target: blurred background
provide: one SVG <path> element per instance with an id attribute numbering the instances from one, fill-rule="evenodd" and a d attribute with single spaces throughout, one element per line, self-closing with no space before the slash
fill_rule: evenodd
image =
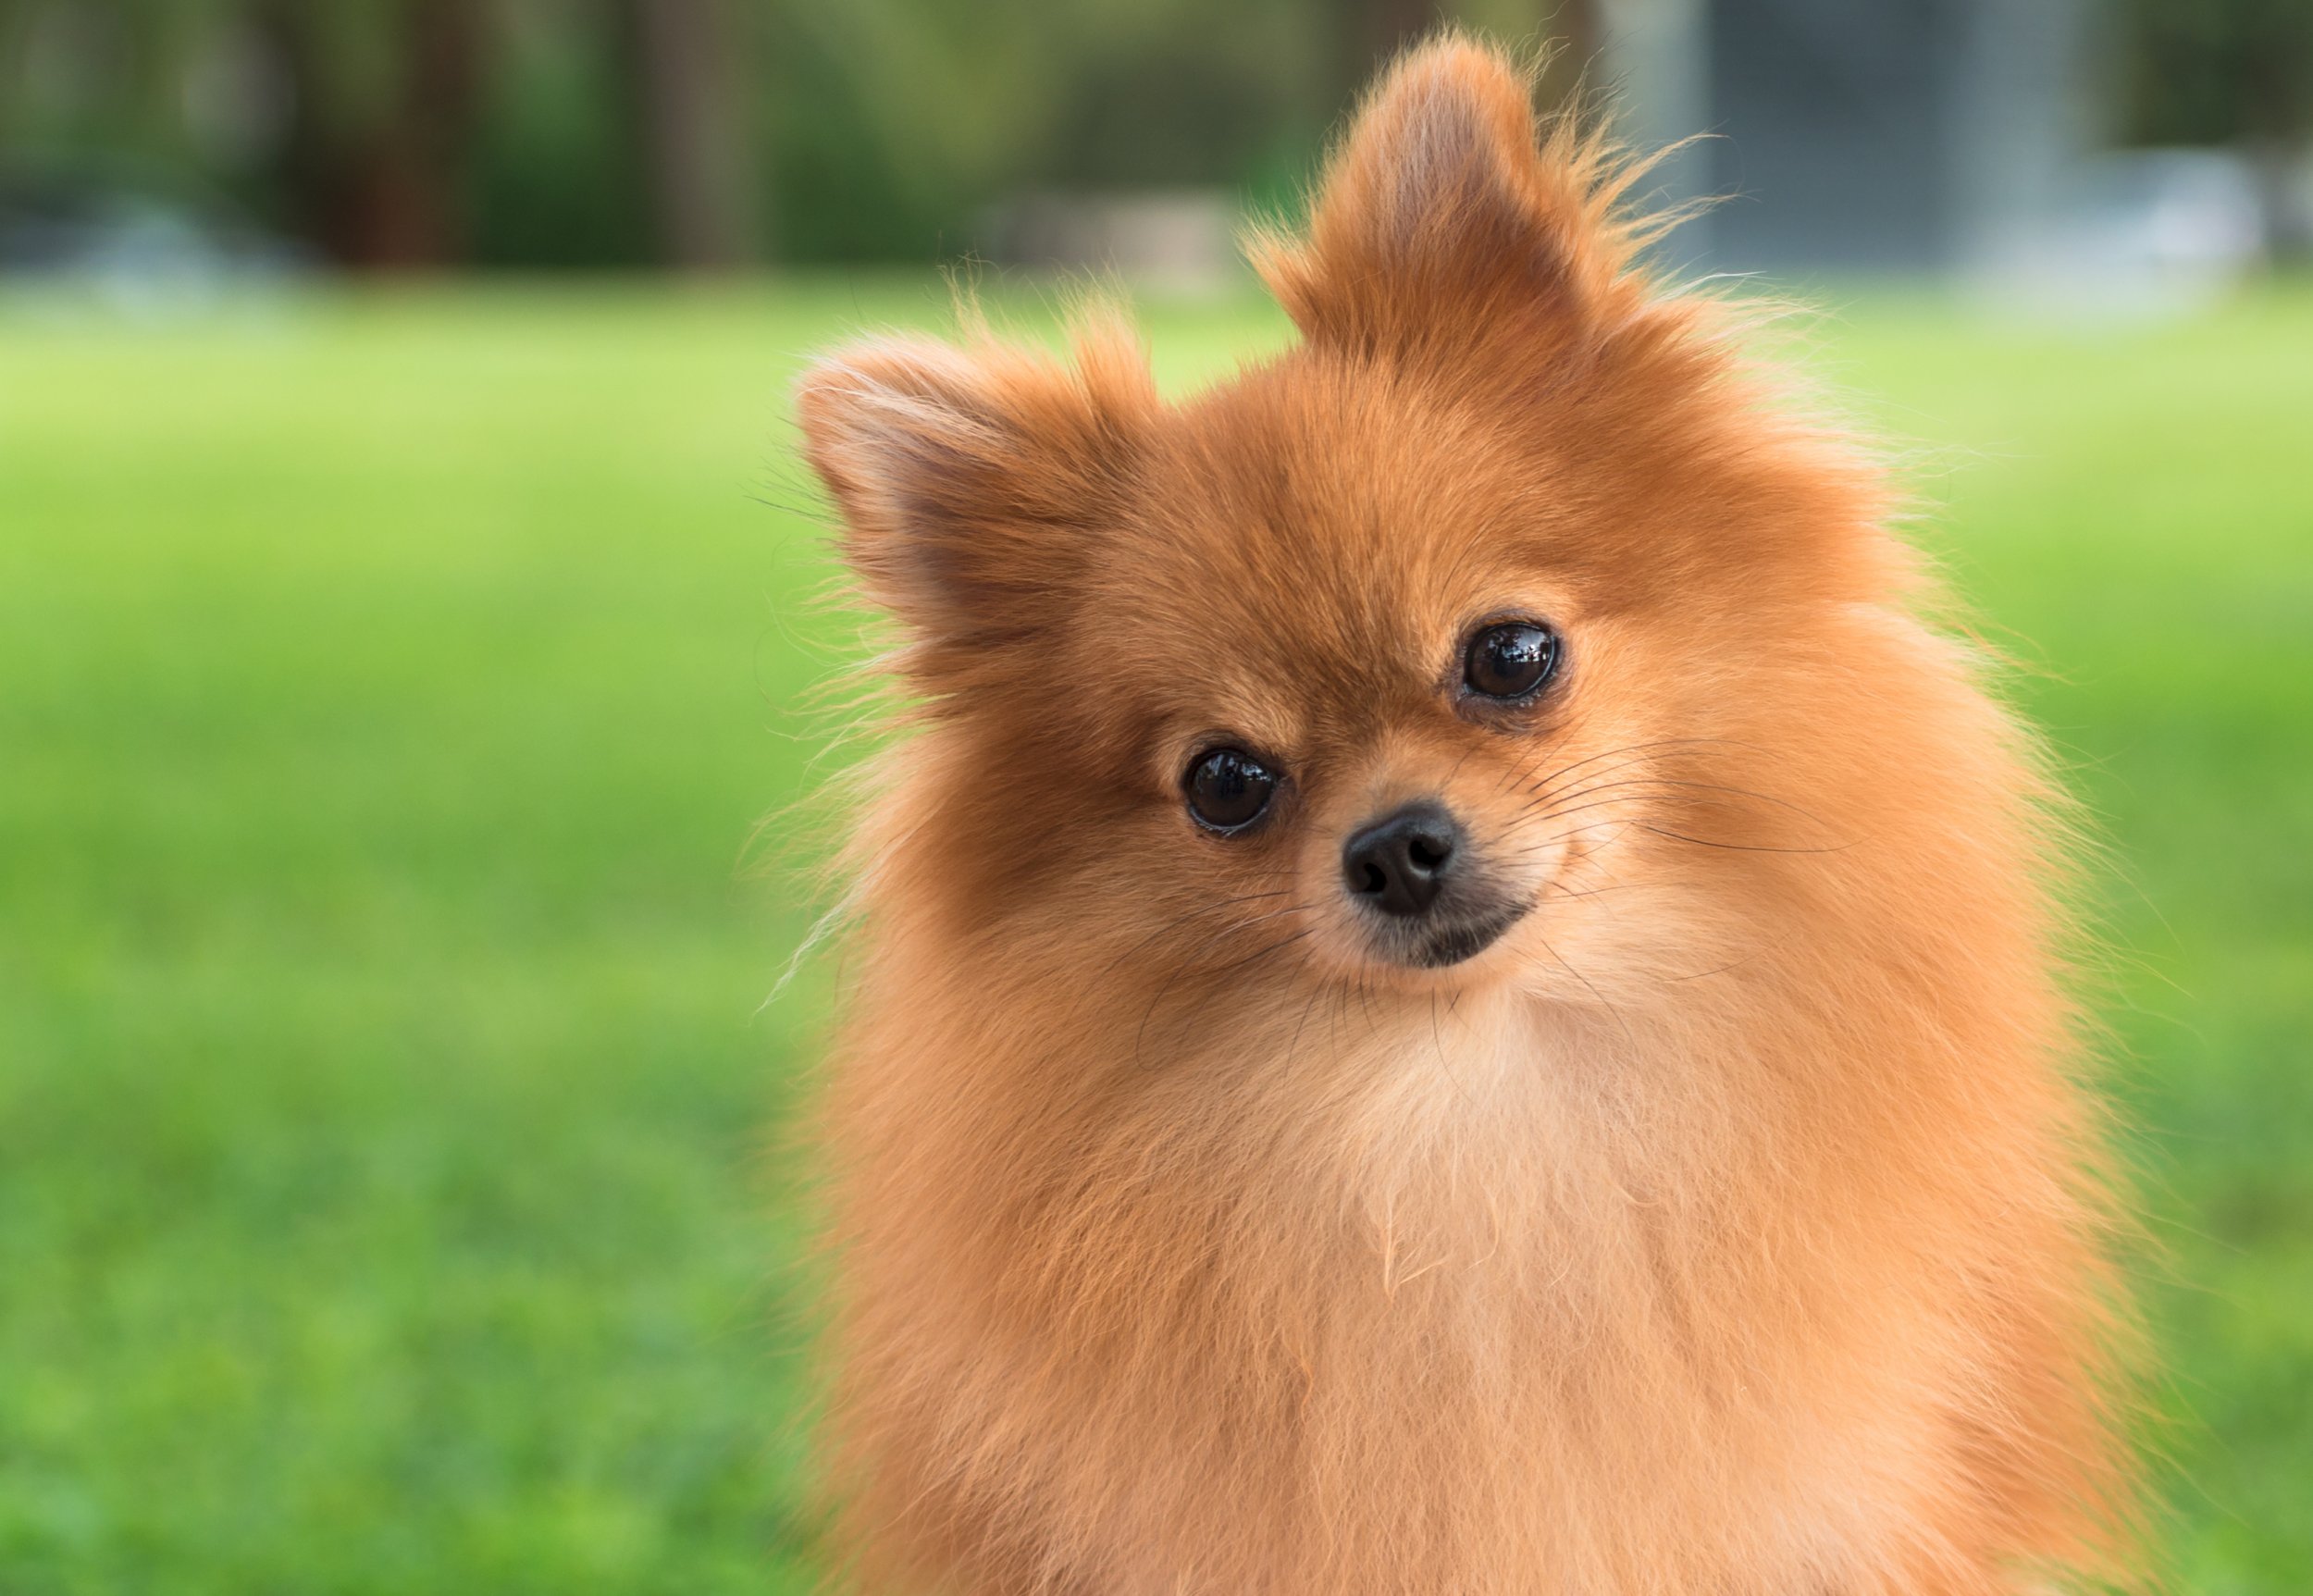
<path id="1" fill-rule="evenodd" d="M 858 619 L 819 601 L 832 573 L 784 404 L 802 361 L 860 328 L 952 326 L 952 264 L 1020 337 L 1052 337 L 1062 286 L 1109 275 L 1136 296 L 1169 389 L 1204 382 L 1290 338 L 1232 252 L 1243 216 L 1284 211 L 1376 62 L 1444 19 L 1520 44 L 1558 41 L 1545 99 L 1589 89 L 1640 145 L 1705 134 L 1662 167 L 1655 200 L 1720 199 L 1664 247 L 1672 276 L 1745 281 L 1812 304 L 1788 345 L 1902 461 L 1922 541 L 2017 666 L 2015 696 L 2047 730 L 2101 840 L 2085 907 L 2105 951 L 2085 971 L 2152 1234 L 2140 1271 L 2167 1369 L 2146 1426 L 2168 1504 L 2153 1527 L 2182 1591 L 2313 1590 L 2313 0 L 0 0 L 0 1591 L 797 1591 L 810 1587 L 816 1533 L 802 1488 L 798 1171 L 784 1135 L 822 1041 L 835 960 L 783 973 L 818 911 L 806 882 L 847 732 L 821 692 L 866 654 Z"/>
<path id="2" fill-rule="evenodd" d="M 1611 99 L 1630 139 L 1648 145 L 1713 132 L 1667 174 L 1670 192 L 1741 195 L 1687 232 L 1680 250 L 1717 269 L 2084 277 L 2143 290 L 2304 257 L 2313 241 L 2313 7 L 2298 0 L 3 0 L 0 12 L 0 271 L 105 284 L 121 296 L 188 291 L 241 276 L 300 272 L 735 270 L 760 266 L 932 262 L 968 253 L 1002 265 L 1091 266 L 1218 284 L 1233 271 L 1230 225 L 1243 207 L 1285 204 L 1372 65 L 1445 17 L 1509 39 L 1557 41 L 1547 99 L 1587 82 Z"/>

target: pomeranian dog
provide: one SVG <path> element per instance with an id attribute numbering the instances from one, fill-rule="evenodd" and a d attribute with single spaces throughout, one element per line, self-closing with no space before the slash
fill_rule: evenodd
<path id="1" fill-rule="evenodd" d="M 991 342 L 870 341 L 818 365 L 798 390 L 809 459 L 839 507 L 847 565 L 905 638 L 889 662 L 918 707 L 857 826 L 859 955 L 824 1110 L 834 1293 L 824 1455 L 845 1578 L 866 1590 L 991 1596 L 1974 1595 L 2124 1580 L 2127 1462 L 2110 1399 L 2115 1293 L 2098 1132 L 2057 967 L 2052 798 L 2032 740 L 1985 690 L 1977 651 L 1924 619 L 1936 589 L 1888 526 L 1884 474 L 1746 361 L 1729 312 L 1651 279 L 1624 165 L 1589 133 L 1536 123 L 1528 74 L 1483 46 L 1449 37 L 1405 56 L 1376 88 L 1325 172 L 1305 235 L 1259 238 L 1255 264 L 1301 332 L 1296 346 L 1181 404 L 1159 400 L 1134 337 L 1093 316 L 1064 362 Z"/>

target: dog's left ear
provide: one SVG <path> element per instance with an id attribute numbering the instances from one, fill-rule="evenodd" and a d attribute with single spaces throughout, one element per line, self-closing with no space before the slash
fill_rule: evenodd
<path id="1" fill-rule="evenodd" d="M 1529 74 L 1496 52 L 1449 35 L 1401 58 L 1371 93 L 1326 167 L 1305 240 L 1256 235 L 1252 247 L 1255 267 L 1305 335 L 1314 340 L 1380 356 L 1468 351 L 1515 322 L 1544 317 L 1575 325 L 1602 312 L 1632 253 L 1632 233 L 1614 220 L 1613 210 L 1634 172 L 1609 160 L 1602 142 L 1579 138 L 1567 125 L 1539 147 Z"/>

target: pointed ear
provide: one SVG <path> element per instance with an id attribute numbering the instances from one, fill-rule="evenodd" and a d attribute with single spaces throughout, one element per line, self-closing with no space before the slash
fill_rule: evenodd
<path id="1" fill-rule="evenodd" d="M 1317 193 L 1305 240 L 1256 236 L 1252 254 L 1262 278 L 1309 339 L 1370 353 L 1396 353 L 1471 345 L 1508 316 L 1526 321 L 1540 314 L 1577 321 L 1593 313 L 1629 259 L 1633 239 L 1610 215 L 1634 172 L 1614 167 L 1602 140 L 1578 138 L 1568 124 L 1539 149 L 1529 75 L 1495 51 L 1447 35 L 1404 56 L 1373 89 L 1330 161 Z"/>
<path id="2" fill-rule="evenodd" d="M 929 670 L 925 649 L 959 648 L 973 653 L 1047 629 L 1062 612 L 1092 538 L 1119 496 L 1156 401 L 1139 346 L 1119 324 L 1099 321 L 1079 331 L 1074 365 L 983 340 L 968 351 L 925 340 L 888 340 L 862 344 L 817 365 L 801 378 L 797 396 L 807 459 L 835 501 L 845 525 L 840 550 L 867 597 L 899 619 L 914 636 L 914 662 Z"/>

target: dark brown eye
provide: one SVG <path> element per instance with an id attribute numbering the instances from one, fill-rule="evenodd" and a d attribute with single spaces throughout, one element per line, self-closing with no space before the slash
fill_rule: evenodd
<path id="1" fill-rule="evenodd" d="M 1558 635 L 1548 625 L 1529 620 L 1490 624 L 1472 636 L 1465 652 L 1465 683 L 1473 693 L 1496 699 L 1519 699 L 1535 693 L 1555 674 L 1563 651 Z"/>
<path id="2" fill-rule="evenodd" d="M 1201 754 L 1191 766 L 1183 782 L 1191 816 L 1207 829 L 1224 834 L 1237 832 L 1250 825 L 1264 813 L 1277 786 L 1277 777 L 1253 756 L 1239 749 L 1221 747 Z"/>

